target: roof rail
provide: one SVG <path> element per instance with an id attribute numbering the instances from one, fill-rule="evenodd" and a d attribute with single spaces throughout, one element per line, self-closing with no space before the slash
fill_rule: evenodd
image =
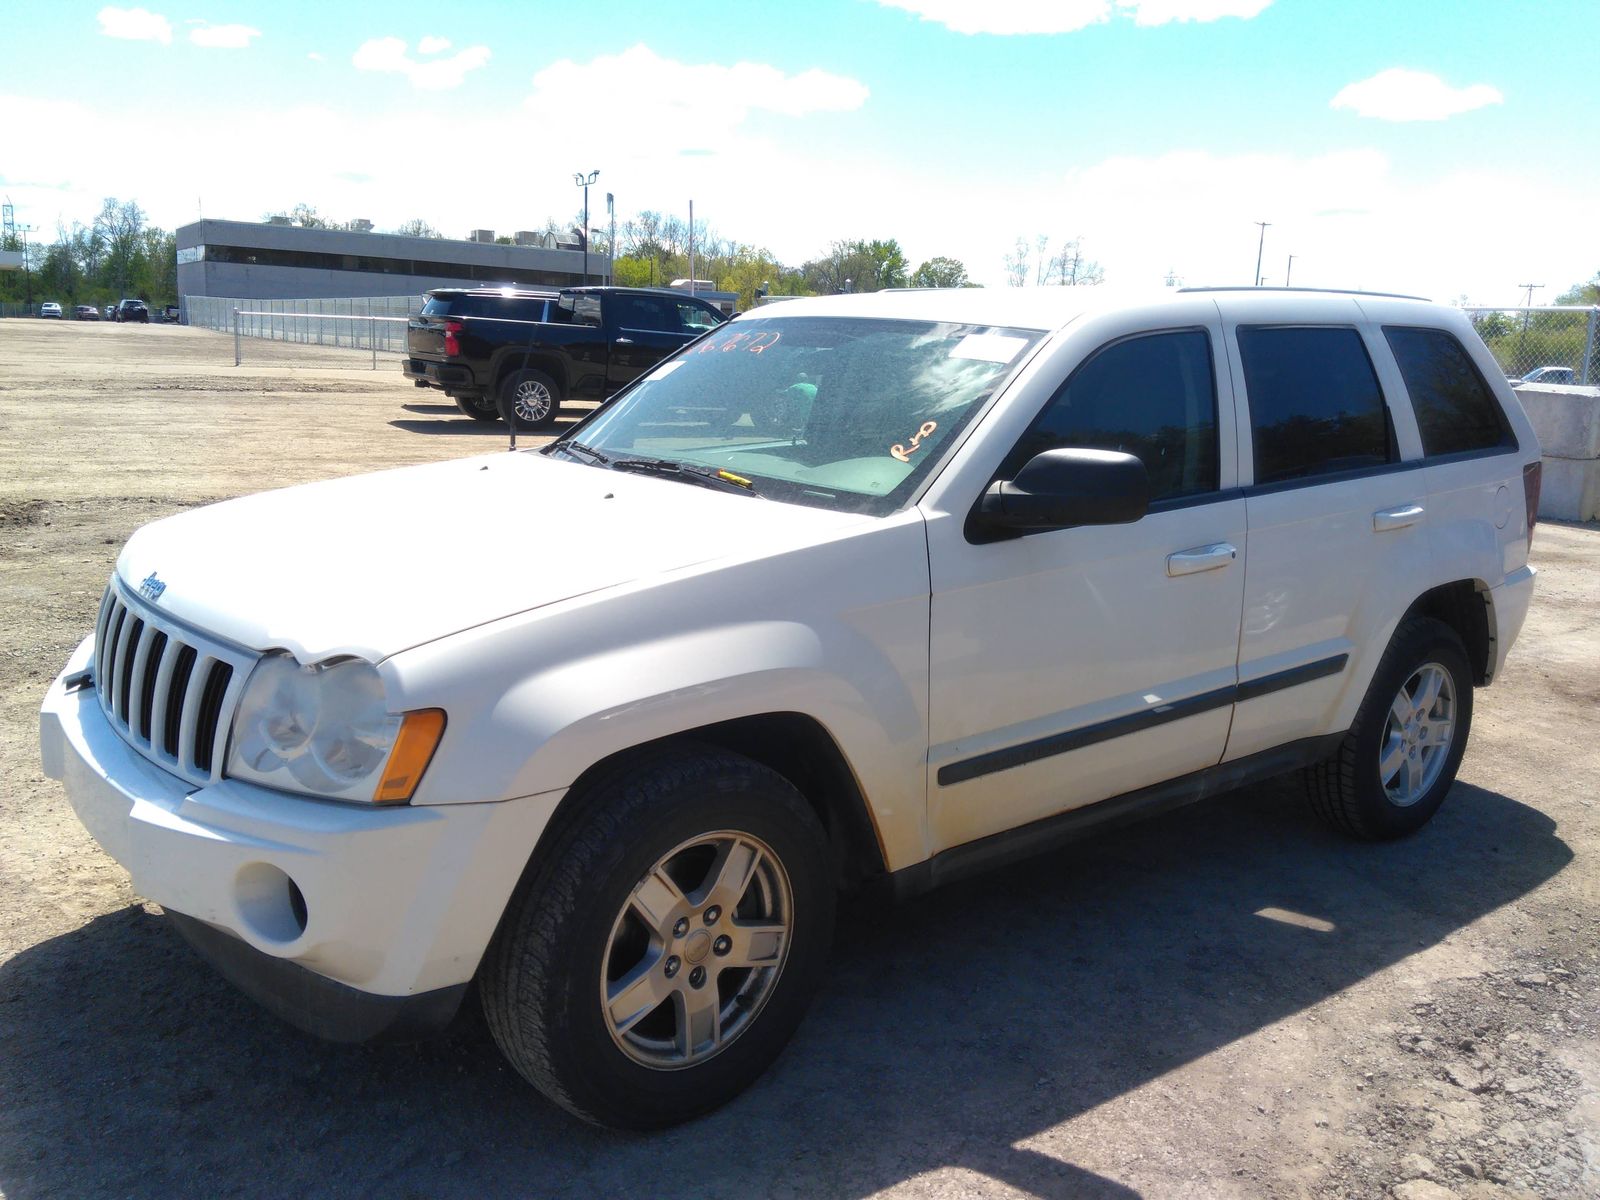
<path id="1" fill-rule="evenodd" d="M 1347 295 L 1402 299 L 1432 302 L 1430 298 L 1406 294 L 1367 291 L 1358 289 L 1267 286 L 1254 287 L 1246 285 L 1184 287 L 1175 290 L 1184 293 L 1226 292 L 1279 292 Z"/>

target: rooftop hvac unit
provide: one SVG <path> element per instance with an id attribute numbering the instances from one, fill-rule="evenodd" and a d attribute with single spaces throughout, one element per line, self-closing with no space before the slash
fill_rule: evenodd
<path id="1" fill-rule="evenodd" d="M 478 229 L 471 231 L 468 241 L 483 243 L 493 243 L 495 239 L 495 232 L 491 229 Z"/>
<path id="2" fill-rule="evenodd" d="M 363 218 L 357 218 L 350 221 L 350 227 L 353 231 L 360 232 L 372 232 L 374 225 L 371 220 Z"/>

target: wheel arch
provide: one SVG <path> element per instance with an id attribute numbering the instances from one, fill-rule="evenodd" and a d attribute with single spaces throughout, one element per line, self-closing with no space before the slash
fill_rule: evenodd
<path id="1" fill-rule="evenodd" d="M 711 747 L 744 756 L 780 774 L 798 790 L 812 808 L 827 833 L 837 882 L 843 890 L 860 887 L 887 874 L 885 853 L 869 805 L 855 773 L 836 741 L 814 717 L 798 712 L 773 712 L 736 718 L 680 731 L 618 750 L 589 765 L 568 788 L 531 855 L 526 874 L 536 873 L 542 855 L 561 842 L 564 830 L 583 817 L 586 797 L 598 781 L 665 752 Z"/>
<path id="2" fill-rule="evenodd" d="M 1454 629 L 1465 645 L 1475 686 L 1484 686 L 1492 678 L 1495 661 L 1495 624 L 1492 618 L 1492 600 L 1488 585 L 1477 579 L 1461 579 L 1430 588 L 1414 601 L 1402 619 L 1418 616 L 1427 616 L 1439 620 Z"/>
<path id="3" fill-rule="evenodd" d="M 559 358 L 540 351 L 526 351 L 512 347 L 503 348 L 495 360 L 492 375 L 492 388 L 497 390 L 508 376 L 523 370 L 537 370 L 550 377 L 558 389 L 558 401 L 566 396 L 570 390 L 564 365 Z"/>

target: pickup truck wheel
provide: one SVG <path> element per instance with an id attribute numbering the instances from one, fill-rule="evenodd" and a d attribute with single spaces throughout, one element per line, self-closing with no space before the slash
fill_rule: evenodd
<path id="1" fill-rule="evenodd" d="M 1336 830 L 1367 840 L 1393 839 L 1416 832 L 1435 814 L 1454 781 L 1467 741 L 1472 717 L 1473 679 L 1465 649 L 1458 634 L 1442 621 L 1423 617 L 1403 621 L 1390 642 L 1356 718 L 1336 755 L 1306 771 L 1308 795 L 1315 812 Z"/>
<path id="2" fill-rule="evenodd" d="M 477 421 L 494 422 L 500 420 L 500 415 L 493 399 L 486 396 L 457 396 L 453 398 L 461 412 Z"/>
<path id="3" fill-rule="evenodd" d="M 497 409 L 508 411 L 517 428 L 526 431 L 535 431 L 547 428 L 554 423 L 559 410 L 560 400 L 557 385 L 547 374 L 534 370 L 522 370 L 511 373 L 501 381 Z"/>
<path id="4" fill-rule="evenodd" d="M 835 893 L 825 833 L 811 808 L 787 780 L 757 763 L 713 748 L 666 751 L 604 777 L 577 799 L 584 816 L 566 826 L 512 899 L 479 974 L 482 1002 L 492 1034 L 512 1066 L 550 1098 L 582 1118 L 601 1124 L 638 1129 L 678 1124 L 729 1101 L 767 1069 L 796 1029 L 821 979 L 832 931 Z"/>

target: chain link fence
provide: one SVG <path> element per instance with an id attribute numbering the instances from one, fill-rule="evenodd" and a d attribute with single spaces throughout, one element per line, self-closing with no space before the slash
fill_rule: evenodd
<path id="1" fill-rule="evenodd" d="M 239 312 L 237 330 L 240 336 L 309 344 L 398 353 L 406 349 L 406 319 L 420 312 L 425 299 L 419 295 L 403 296 L 267 300 L 262 299 L 190 296 L 185 299 L 186 323 L 227 333 L 236 332 L 235 312 Z M 373 321 L 354 318 L 387 318 Z"/>
<path id="2" fill-rule="evenodd" d="M 1600 386 L 1600 307 L 1570 306 L 1510 308 L 1467 308 L 1463 309 L 1509 380 L 1583 386 Z"/>

